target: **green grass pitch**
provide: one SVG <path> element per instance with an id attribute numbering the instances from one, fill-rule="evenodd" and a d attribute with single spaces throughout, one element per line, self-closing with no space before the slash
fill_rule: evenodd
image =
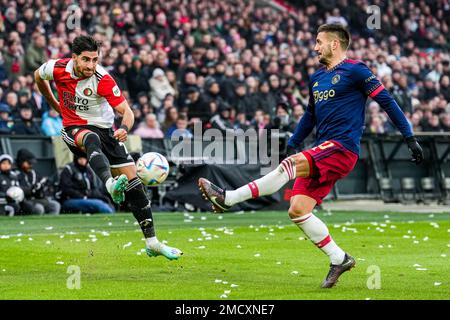
<path id="1" fill-rule="evenodd" d="M 450 214 L 434 214 L 346 212 L 323 212 L 317 213 L 327 224 L 333 237 L 339 245 L 354 256 L 357 262 L 356 268 L 342 276 L 334 289 L 320 289 L 320 284 L 328 271 L 328 258 L 308 241 L 297 227 L 289 222 L 286 212 L 264 212 L 216 215 L 208 213 L 154 213 L 158 238 L 185 251 L 184 255 L 179 261 L 168 261 L 164 257 L 150 258 L 141 250 L 144 246 L 142 235 L 131 214 L 100 215 L 73 215 L 0 218 L 0 299 L 185 299 L 189 300 L 206 299 L 228 300 L 243 299 L 448 299 L 450 295 Z M 68 289 L 74 285 L 71 265 L 80 270 L 80 289 Z"/>

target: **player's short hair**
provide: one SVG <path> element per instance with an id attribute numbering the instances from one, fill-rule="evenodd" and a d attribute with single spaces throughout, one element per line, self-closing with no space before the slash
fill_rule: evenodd
<path id="1" fill-rule="evenodd" d="M 73 40 L 72 47 L 72 53 L 79 55 L 84 51 L 94 52 L 94 51 L 98 52 L 101 46 L 101 43 L 93 38 L 94 37 L 90 36 L 80 35 L 82 36 L 78 36 Z"/>
<path id="2" fill-rule="evenodd" d="M 351 38 L 350 34 L 346 27 L 340 24 L 322 24 L 318 29 L 317 33 L 324 32 L 328 33 L 332 33 L 336 35 L 340 43 L 342 48 L 345 50 L 349 47 Z"/>

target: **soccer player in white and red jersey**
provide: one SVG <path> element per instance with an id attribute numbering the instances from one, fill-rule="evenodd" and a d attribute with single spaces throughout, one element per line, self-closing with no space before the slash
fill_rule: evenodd
<path id="1" fill-rule="evenodd" d="M 170 260 L 177 259 L 183 254 L 179 249 L 170 247 L 158 241 L 155 233 L 151 207 L 151 203 L 142 184 L 136 174 L 136 167 L 132 157 L 128 153 L 123 142 L 127 141 L 127 135 L 134 122 L 134 115 L 127 102 L 114 80 L 102 66 L 98 64 L 100 45 L 92 36 L 77 36 L 72 43 L 72 58 L 50 60 L 35 71 L 35 80 L 41 92 L 52 108 L 61 114 L 63 121 L 62 138 L 73 153 L 87 158 L 92 169 L 104 183 L 114 202 L 119 203 L 124 201 L 131 209 L 134 216 L 140 225 L 146 239 L 146 251 L 149 256 L 163 255 Z M 114 131 L 112 127 L 114 118 L 114 108 L 123 118 L 120 128 Z M 49 81 L 54 81 L 58 94 L 58 101 L 53 94 Z"/>
<path id="2" fill-rule="evenodd" d="M 228 210 L 233 205 L 243 201 L 276 192 L 290 180 L 295 179 L 289 211 L 290 218 L 306 235 L 310 240 L 330 258 L 330 269 L 322 285 L 323 289 L 334 286 L 341 274 L 351 269 L 355 264 L 355 260 L 338 246 L 332 238 L 326 225 L 312 213 L 316 204 L 320 204 L 336 182 L 349 174 L 353 169 L 358 159 L 361 139 L 364 127 L 364 114 L 367 98 L 370 97 L 380 104 L 403 135 L 412 155 L 412 161 L 419 165 L 423 158 L 423 151 L 413 134 L 412 130 L 399 106 L 382 84 L 363 62 L 347 59 L 346 52 L 350 43 L 350 35 L 344 26 L 333 24 L 326 24 L 319 27 L 315 47 L 320 62 L 323 66 L 310 77 L 309 94 L 309 103 L 293 135 L 288 142 L 292 155 L 282 161 L 278 168 L 265 176 L 235 190 L 223 190 L 202 177 L 199 181 L 199 187 L 204 196 L 212 203 L 214 211 L 221 212 Z M 296 152 L 302 142 L 310 133 L 316 126 L 316 143 L 312 149 Z"/>

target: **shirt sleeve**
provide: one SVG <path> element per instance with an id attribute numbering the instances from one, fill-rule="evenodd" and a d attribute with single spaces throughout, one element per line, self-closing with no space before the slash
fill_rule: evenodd
<path id="1" fill-rule="evenodd" d="M 360 63 L 355 66 L 355 77 L 358 87 L 369 97 L 376 101 L 387 114 L 405 138 L 413 135 L 412 129 L 403 112 L 395 100 L 371 71 L 365 64 Z"/>
<path id="2" fill-rule="evenodd" d="M 113 108 L 117 106 L 124 101 L 125 101 L 125 99 L 120 89 L 117 85 L 114 79 L 108 74 L 104 76 L 103 76 L 100 81 L 98 85 L 97 91 L 98 95 L 104 97 Z"/>
<path id="3" fill-rule="evenodd" d="M 310 134 L 314 127 L 316 122 L 315 119 L 315 108 L 314 99 L 310 85 L 309 92 L 309 102 L 304 114 L 298 124 L 293 135 L 291 137 L 288 142 L 288 145 L 294 148 L 298 149 L 305 138 Z M 313 83 L 313 81 L 310 82 Z"/>
<path id="4" fill-rule="evenodd" d="M 54 80 L 53 73 L 55 64 L 57 60 L 50 60 L 40 66 L 38 70 L 40 78 L 44 80 Z"/>

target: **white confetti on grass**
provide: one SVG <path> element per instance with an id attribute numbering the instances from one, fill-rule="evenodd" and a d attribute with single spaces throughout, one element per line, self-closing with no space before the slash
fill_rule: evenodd
<path id="1" fill-rule="evenodd" d="M 440 282 L 434 282 L 434 286 L 439 286 L 443 283 Z"/>
<path id="2" fill-rule="evenodd" d="M 445 254 L 441 254 L 441 257 L 447 257 L 447 255 Z"/>
<path id="3" fill-rule="evenodd" d="M 255 257 L 260 257 L 262 255 L 259 253 L 254 254 Z"/>
<path id="4" fill-rule="evenodd" d="M 23 225 L 26 223 L 24 221 L 20 221 L 20 224 Z"/>
<path id="5" fill-rule="evenodd" d="M 207 247 L 205 246 L 201 246 L 197 247 L 197 249 L 204 249 Z"/>
<path id="6" fill-rule="evenodd" d="M 416 268 L 417 271 L 426 271 L 429 269 L 425 268 Z"/>
<path id="7" fill-rule="evenodd" d="M 294 270 L 294 271 L 291 272 L 292 275 L 296 275 L 300 273 L 299 272 Z"/>
<path id="8" fill-rule="evenodd" d="M 224 294 L 230 294 L 231 292 L 231 290 L 226 290 L 225 289 Z"/>
<path id="9" fill-rule="evenodd" d="M 222 280 L 218 279 L 214 279 L 216 280 L 213 282 L 218 283 L 222 283 Z"/>
<path id="10" fill-rule="evenodd" d="M 59 265 L 64 265 L 64 262 L 62 261 L 57 261 L 56 264 Z"/>
<path id="11" fill-rule="evenodd" d="M 219 297 L 222 299 L 225 299 L 229 297 L 225 294 L 223 294 Z"/>
<path id="12" fill-rule="evenodd" d="M 240 285 L 235 284 L 231 284 L 230 286 L 231 288 L 235 288 L 239 286 Z"/>
<path id="13" fill-rule="evenodd" d="M 421 267 L 421 265 L 419 264 L 414 264 L 413 267 Z"/>
<path id="14" fill-rule="evenodd" d="M 428 241 L 429 239 L 429 237 L 427 236 L 423 238 L 423 241 Z"/>
<path id="15" fill-rule="evenodd" d="M 221 282 L 226 285 L 227 284 L 229 283 L 226 281 Z"/>
<path id="16" fill-rule="evenodd" d="M 123 249 L 124 249 L 131 246 L 132 244 L 132 242 L 129 242 L 123 245 Z"/>
<path id="17" fill-rule="evenodd" d="M 53 230 L 53 226 L 49 226 L 44 229 L 46 230 Z"/>
<path id="18" fill-rule="evenodd" d="M 52 242 L 48 240 L 44 243 L 47 245 L 53 244 L 52 243 Z"/>

